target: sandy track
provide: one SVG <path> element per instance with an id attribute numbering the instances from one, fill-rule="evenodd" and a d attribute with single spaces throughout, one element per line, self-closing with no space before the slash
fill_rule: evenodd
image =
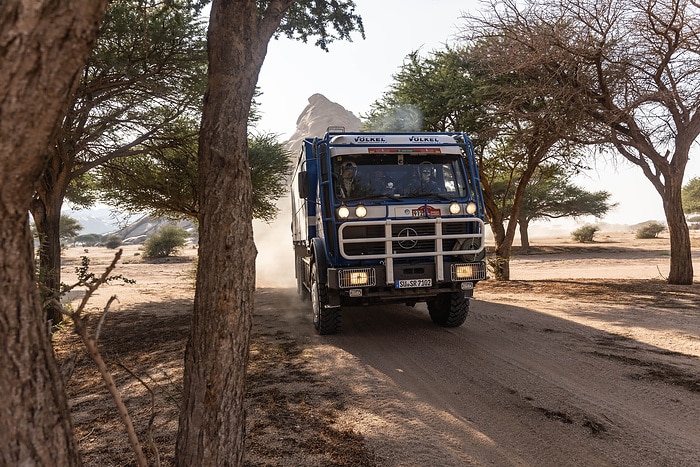
<path id="1" fill-rule="evenodd" d="M 313 331 L 308 303 L 301 303 L 292 289 L 260 286 L 257 291 L 249 381 L 247 466 L 358 465 L 404 466 L 534 465 L 700 466 L 700 285 L 671 286 L 658 279 L 657 270 L 667 271 L 668 257 L 658 242 L 642 244 L 624 240 L 581 248 L 542 247 L 538 255 L 517 255 L 511 266 L 516 280 L 505 283 L 488 280 L 477 285 L 468 320 L 461 328 L 445 329 L 433 325 L 424 305 L 349 308 L 343 311 L 343 329 L 339 335 L 317 336 Z M 113 284 L 96 296 L 95 311 L 101 310 L 100 300 L 116 292 L 120 301 L 108 323 L 103 344 L 108 355 L 124 360 L 138 375 L 147 375 L 159 389 L 159 434 L 164 462 L 172 461 L 178 409 L 172 400 L 181 383 L 182 360 L 192 296 L 191 263 L 185 258 L 152 263 L 142 260 L 131 248 L 117 272 L 138 280 L 135 285 Z M 80 362 L 69 388 L 80 445 L 88 465 L 122 465 L 132 461 L 109 399 L 94 396 L 100 383 L 88 362 Z M 130 398 L 139 419 L 147 419 L 151 400 L 131 382 Z M 96 270 L 108 261 L 112 252 L 89 249 Z M 69 252 L 63 273 L 71 274 L 83 249 Z M 58 353 L 70 352 L 68 334 Z M 145 331 L 158 328 L 159 341 Z M 605 270 L 613 279 L 597 279 Z"/>
<path id="2" fill-rule="evenodd" d="M 342 334 L 320 338 L 309 333 L 307 321 L 294 314 L 286 315 L 285 326 L 290 332 L 305 333 L 314 350 L 315 368 L 326 378 L 347 389 L 352 407 L 347 423 L 363 436 L 384 465 L 650 465 L 700 465 L 700 361 L 695 357 L 643 343 L 619 334 L 607 332 L 563 317 L 571 307 L 571 301 L 544 300 L 550 310 L 542 311 L 531 303 L 526 306 L 499 303 L 497 295 L 483 291 L 482 300 L 472 301 L 472 313 L 464 327 L 449 330 L 433 326 L 423 305 L 412 309 L 402 306 L 346 309 Z M 576 308 L 577 315 L 596 310 L 598 305 L 584 302 Z M 298 305 L 298 312 L 304 314 L 306 306 Z M 292 291 L 273 292 L 290 296 Z"/>

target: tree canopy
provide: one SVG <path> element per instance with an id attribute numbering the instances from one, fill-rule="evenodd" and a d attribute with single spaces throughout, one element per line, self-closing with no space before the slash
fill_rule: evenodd
<path id="1" fill-rule="evenodd" d="M 460 48 L 453 49 L 448 47 L 444 50 L 438 50 L 425 57 L 414 51 L 407 56 L 399 71 L 395 74 L 387 92 L 378 100 L 373 103 L 369 113 L 363 117 L 365 129 L 372 131 L 468 131 L 472 137 L 479 134 L 488 116 L 484 111 L 482 93 L 484 84 L 473 71 L 473 64 L 469 60 L 468 50 Z"/>
<path id="2" fill-rule="evenodd" d="M 609 202 L 611 195 L 606 191 L 589 192 L 569 182 L 572 175 L 561 166 L 553 164 L 545 164 L 540 166 L 526 188 L 522 207 L 518 221 L 522 247 L 529 248 L 529 239 L 528 228 L 531 221 L 539 219 L 547 220 L 568 217 L 576 218 L 591 215 L 598 218 L 603 216 L 616 205 Z"/>
<path id="3" fill-rule="evenodd" d="M 148 212 L 152 215 L 176 218 L 185 217 L 198 218 L 197 165 L 197 139 L 194 135 L 189 138 L 181 138 L 179 146 L 157 149 L 148 153 L 117 159 L 104 164 L 99 170 L 100 198 L 106 203 L 116 205 L 119 209 L 134 212 Z M 274 134 L 250 134 L 248 145 L 253 194 L 253 218 L 271 222 L 280 211 L 275 202 L 286 193 L 287 179 L 291 169 L 291 159 L 288 151 Z"/>
<path id="4" fill-rule="evenodd" d="M 531 90 L 538 77 L 518 74 L 495 74 L 488 71 L 483 61 L 484 50 L 493 44 L 484 42 L 478 45 L 437 51 L 426 57 L 420 57 L 416 51 L 410 54 L 398 73 L 394 75 L 394 82 L 380 100 L 374 103 L 370 112 L 367 125 L 371 129 L 394 130 L 408 129 L 406 116 L 420 118 L 411 125 L 412 130 L 445 131 L 464 131 L 472 137 L 475 145 L 488 220 L 494 235 L 496 246 L 494 258 L 491 262 L 496 278 L 505 280 L 509 279 L 509 259 L 526 187 L 539 166 L 546 163 L 570 164 L 576 169 L 580 156 L 573 143 L 567 137 L 575 132 L 575 118 L 568 118 L 546 110 L 561 105 L 556 100 L 548 99 Z"/>
<path id="5" fill-rule="evenodd" d="M 697 33 L 700 22 L 700 8 L 696 3 L 661 0 L 654 2 L 630 2 L 619 0 L 569 0 L 553 3 L 542 0 L 508 1 L 489 3 L 490 11 L 465 16 L 464 38 L 471 43 L 490 44 L 481 57 L 493 74 L 535 77 L 527 88 L 559 106 L 542 108 L 546 114 L 575 119 L 579 133 L 571 138 L 615 153 L 637 165 L 662 198 L 671 240 L 671 260 L 668 281 L 675 284 L 692 284 L 693 271 L 688 228 L 681 207 L 681 186 L 691 147 L 700 132 L 700 38 Z"/>
<path id="6" fill-rule="evenodd" d="M 205 29 L 200 14 L 205 1 L 179 0 L 164 2 L 141 0 L 135 4 L 130 0 L 111 0 L 88 62 L 79 75 L 80 80 L 72 95 L 71 102 L 51 145 L 50 158 L 35 192 L 31 210 L 40 239 L 39 267 L 46 299 L 57 296 L 60 284 L 60 249 L 59 228 L 61 208 L 66 197 L 76 205 L 89 206 L 96 198 L 94 180 L 90 171 L 110 160 L 182 146 L 180 139 L 193 136 L 182 132 L 182 121 L 199 118 L 206 81 L 206 52 Z M 47 309 L 48 318 L 57 322 L 62 319 L 60 312 L 52 306 Z"/>
<path id="7" fill-rule="evenodd" d="M 75 219 L 67 215 L 61 215 L 60 224 L 60 233 L 59 235 L 62 240 L 71 239 L 78 236 L 79 232 L 83 229 L 82 225 Z"/>

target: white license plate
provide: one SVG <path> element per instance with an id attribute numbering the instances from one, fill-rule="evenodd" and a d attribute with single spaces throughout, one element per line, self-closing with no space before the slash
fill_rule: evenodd
<path id="1" fill-rule="evenodd" d="M 432 279 L 412 279 L 410 280 L 396 280 L 395 284 L 396 288 L 407 288 L 428 287 L 432 287 Z"/>

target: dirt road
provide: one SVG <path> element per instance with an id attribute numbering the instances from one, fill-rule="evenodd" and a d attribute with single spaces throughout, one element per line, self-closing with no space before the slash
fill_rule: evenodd
<path id="1" fill-rule="evenodd" d="M 687 324 L 678 330 L 665 325 L 662 315 L 653 329 L 659 340 L 670 342 L 664 347 L 646 344 L 631 336 L 613 332 L 618 323 L 627 330 L 622 311 L 616 318 L 605 304 L 541 297 L 534 306 L 515 289 L 512 297 L 503 297 L 504 291 L 481 287 L 465 326 L 449 330 L 433 326 L 423 305 L 412 309 L 402 306 L 346 309 L 341 335 L 319 337 L 311 333 L 305 305 L 296 304 L 283 317 L 282 330 L 304 336 L 312 350 L 313 365 L 322 376 L 348 391 L 349 423 L 377 455 L 379 465 L 452 466 L 477 465 L 700 465 L 700 365 L 698 343 L 697 295 L 693 296 L 695 310 L 675 311 L 674 325 Z M 693 348 L 692 355 L 667 348 L 677 333 Z M 263 290 L 273 309 L 282 297 L 291 297 L 292 290 Z M 272 321 L 280 317 L 260 311 L 260 326 L 276 326 Z M 585 323 L 602 320 L 597 327 Z M 610 325 L 611 331 L 598 329 Z"/>
<path id="2" fill-rule="evenodd" d="M 345 308 L 341 334 L 320 337 L 313 332 L 308 303 L 301 303 L 292 288 L 257 287 L 249 371 L 246 466 L 455 466 L 476 465 L 521 466 L 602 465 L 629 466 L 700 466 L 700 285 L 671 286 L 653 277 L 668 264 L 668 254 L 641 244 L 643 252 L 627 250 L 628 240 L 615 245 L 599 245 L 588 251 L 559 251 L 558 246 L 539 255 L 519 256 L 513 261 L 515 277 L 527 268 L 531 279 L 506 282 L 486 281 L 478 284 L 466 324 L 449 330 L 431 324 L 425 305 Z M 152 386 L 156 395 L 156 435 L 163 464 L 172 463 L 184 350 L 192 303 L 191 262 L 182 260 L 148 263 L 129 250 L 118 272 L 138 282 L 134 285 L 112 285 L 100 296 L 119 295 L 119 306 L 109 315 L 101 343 L 105 353 Z M 81 359 L 68 386 L 79 443 L 87 465 L 124 465 L 132 460 L 120 423 L 89 360 Z M 151 413 L 150 396 L 133 377 L 114 365 L 138 425 L 144 427 Z M 58 357 L 64 359 L 74 349 L 69 332 L 56 335 Z M 95 268 L 108 262 L 109 252 L 89 250 Z M 82 250 L 67 253 L 65 274 L 70 274 Z M 604 265 L 611 279 L 588 278 Z"/>

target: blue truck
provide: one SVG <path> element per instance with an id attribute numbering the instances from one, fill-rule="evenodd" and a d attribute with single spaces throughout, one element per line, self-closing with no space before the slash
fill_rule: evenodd
<path id="1" fill-rule="evenodd" d="M 291 179 L 292 225 L 297 291 L 303 300 L 310 300 L 314 327 L 319 334 L 332 334 L 340 331 L 342 307 L 404 302 L 408 307 L 425 301 L 433 323 L 453 328 L 462 325 L 467 317 L 475 283 L 486 278 L 484 231 L 484 206 L 477 164 L 470 139 L 461 132 L 429 133 L 387 133 L 345 132 L 343 128 L 330 127 L 324 137 L 306 138 Z"/>

